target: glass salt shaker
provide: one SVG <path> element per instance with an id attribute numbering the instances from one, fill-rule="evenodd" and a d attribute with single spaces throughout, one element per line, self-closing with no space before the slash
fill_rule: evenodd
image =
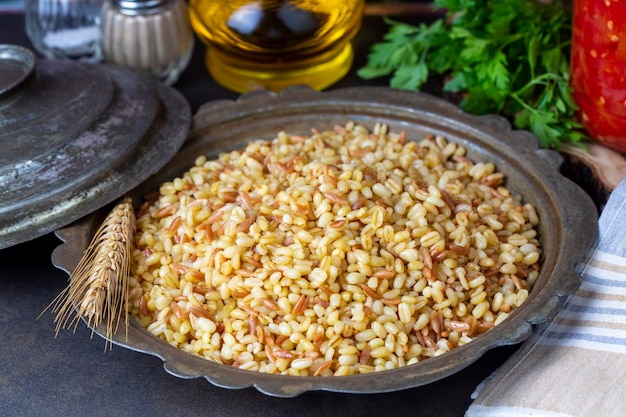
<path id="1" fill-rule="evenodd" d="M 193 33 L 190 25 L 185 0 L 105 0 L 102 10 L 102 45 L 104 60 L 122 66 L 148 73 L 166 84 L 174 84 L 188 64 L 194 45 Z"/>
<path id="2" fill-rule="evenodd" d="M 102 58 L 100 43 L 100 16 L 102 4 L 102 0 L 25 0 L 25 24 L 26 32 L 34 47 L 37 51 L 47 58 L 72 59 L 78 59 L 93 62 L 99 62 Z"/>

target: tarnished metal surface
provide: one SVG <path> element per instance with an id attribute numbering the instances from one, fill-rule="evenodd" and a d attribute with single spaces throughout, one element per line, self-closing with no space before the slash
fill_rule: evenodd
<path id="1" fill-rule="evenodd" d="M 30 76 L 34 71 L 36 63 L 36 59 L 34 53 L 26 48 L 15 45 L 0 44 L 0 95 L 18 86 L 24 80 Z"/>
<path id="2" fill-rule="evenodd" d="M 557 152 L 537 149 L 537 139 L 525 132 L 513 131 L 503 118 L 470 116 L 447 102 L 419 93 L 374 87 L 370 88 L 353 88 L 324 93 L 303 89 L 290 89 L 279 95 L 264 92 L 247 94 L 236 102 L 222 101 L 207 104 L 196 114 L 190 137 L 177 156 L 160 171 L 131 193 L 137 202 L 145 192 L 157 190 L 160 183 L 171 179 L 188 169 L 199 154 L 214 156 L 220 151 L 244 147 L 249 140 L 273 138 L 278 131 L 283 130 L 293 133 L 308 133 L 312 127 L 322 130 L 353 119 L 372 128 L 375 122 L 386 122 L 393 131 L 405 130 L 409 138 L 421 138 L 428 133 L 441 135 L 466 147 L 470 158 L 476 161 L 492 161 L 507 178 L 507 186 L 536 207 L 541 220 L 540 235 L 543 250 L 541 274 L 527 301 L 502 323 L 473 341 L 440 356 L 398 369 L 373 374 L 338 377 L 294 377 L 256 373 L 217 364 L 184 352 L 153 336 L 132 319 L 127 340 L 122 330 L 114 338 L 114 343 L 161 358 L 167 371 L 174 375 L 186 378 L 203 377 L 218 386 L 230 388 L 256 387 L 259 391 L 273 396 L 290 397 L 311 390 L 363 393 L 387 392 L 428 384 L 461 370 L 476 360 L 488 350 L 497 346 L 519 343 L 529 337 L 535 324 L 544 322 L 554 316 L 568 294 L 578 287 L 581 278 L 575 271 L 576 264 L 584 258 L 596 235 L 597 213 L 593 202 L 579 187 L 559 173 L 561 158 Z M 70 272 L 78 262 L 99 220 L 94 215 L 56 233 L 67 243 L 57 248 L 53 255 L 53 263 Z M 104 328 L 95 330 L 104 335 Z"/>
<path id="3" fill-rule="evenodd" d="M 186 138 L 191 120 L 190 106 L 179 93 L 131 70 L 109 65 L 98 65 L 66 60 L 40 60 L 35 73 L 16 87 L 0 96 L 0 249 L 43 235 L 80 218 L 119 197 L 153 174 L 174 156 Z"/>

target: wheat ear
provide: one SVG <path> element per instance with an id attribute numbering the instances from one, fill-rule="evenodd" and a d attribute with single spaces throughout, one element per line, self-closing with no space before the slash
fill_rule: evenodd
<path id="1" fill-rule="evenodd" d="M 134 246 L 135 216 L 131 199 L 127 196 L 111 210 L 96 232 L 80 261 L 70 276 L 68 285 L 52 302 L 48 307 L 55 314 L 56 334 L 63 328 L 71 328 L 75 331 L 81 316 L 85 318 L 87 325 L 93 329 L 99 326 L 102 320 L 106 320 L 106 340 L 111 348 L 113 334 L 117 332 L 120 320 L 124 314 L 127 336 L 128 326 L 128 308 L 126 301 L 129 285 L 132 251 Z"/>

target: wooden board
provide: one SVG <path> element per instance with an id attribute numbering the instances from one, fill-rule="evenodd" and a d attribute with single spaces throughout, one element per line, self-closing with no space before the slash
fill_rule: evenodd
<path id="1" fill-rule="evenodd" d="M 574 181 L 587 191 L 595 202 L 599 209 L 603 207 L 610 194 L 617 186 L 620 182 L 626 178 L 626 158 L 623 154 L 599 144 L 594 143 L 590 145 L 587 150 L 569 145 L 562 145 L 561 152 L 565 160 L 562 170 L 563 174 Z"/>

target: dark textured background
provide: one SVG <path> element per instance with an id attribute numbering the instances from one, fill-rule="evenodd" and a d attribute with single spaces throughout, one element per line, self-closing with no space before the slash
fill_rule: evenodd
<path id="1" fill-rule="evenodd" d="M 53 267 L 50 260 L 51 251 L 61 242 L 53 235 L 46 236 L 0 251 L 0 417 L 53 416 L 361 416 L 394 416 L 449 417 L 462 416 L 471 402 L 470 395 L 478 384 L 510 356 L 517 346 L 494 349 L 474 364 L 459 373 L 427 386 L 397 392 L 369 395 L 311 392 L 289 399 L 269 397 L 253 389 L 229 390 L 216 387 L 203 379 L 180 379 L 164 372 L 161 359 L 117 347 L 105 352 L 103 339 L 92 335 L 81 322 L 75 333 L 63 331 L 55 339 L 53 317 L 50 313 L 37 317 L 66 284 L 67 275 Z M 201 104 L 216 99 L 234 99 L 238 95 L 215 84 L 208 75 L 203 64 L 204 47 L 198 41 L 190 64 L 175 87 L 185 95 L 195 112 Z M 356 60 L 351 73 L 332 88 L 363 85 L 386 85 L 387 80 L 383 79 L 366 82 L 355 76 L 354 70 L 363 65 L 370 45 L 380 39 L 386 29 L 380 17 L 366 17 L 361 31 L 355 40 Z M 0 43 L 11 43 L 30 46 L 24 31 L 22 13 L 0 11 Z M 413 16 L 404 19 L 414 22 L 424 21 L 428 16 Z M 430 86 L 430 92 L 436 92 L 436 87 Z"/>

